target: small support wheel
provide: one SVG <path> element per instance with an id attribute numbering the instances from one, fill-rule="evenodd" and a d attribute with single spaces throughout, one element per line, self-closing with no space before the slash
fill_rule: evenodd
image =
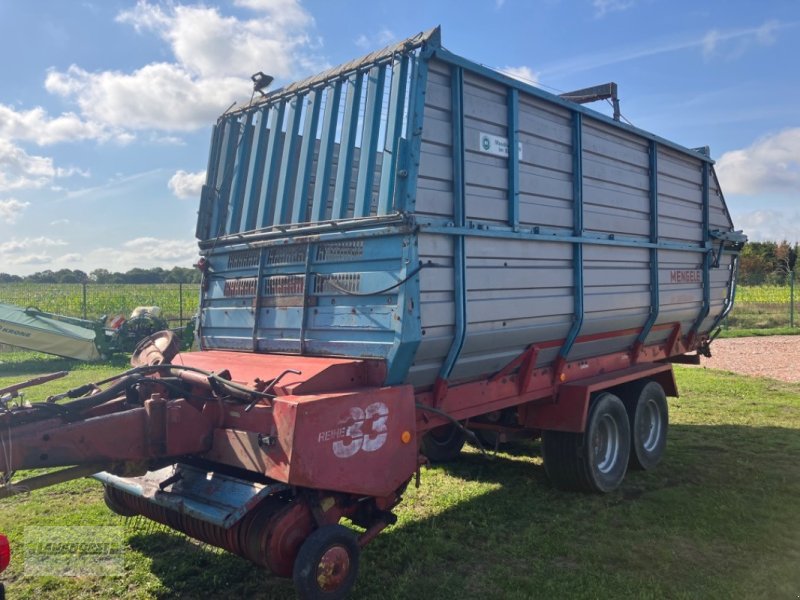
<path id="1" fill-rule="evenodd" d="M 629 465 L 633 468 L 643 470 L 649 470 L 654 468 L 661 462 L 666 448 L 668 425 L 668 405 L 663 388 L 656 381 L 643 381 L 630 388 L 625 395 L 625 401 L 629 419 L 631 432 L 631 447 Z"/>
<path id="2" fill-rule="evenodd" d="M 603 393 L 594 399 L 590 408 L 585 433 L 577 433 L 554 431 L 545 431 L 543 435 L 543 449 L 545 469 L 549 478 L 556 487 L 567 490 L 606 493 L 615 490 L 622 482 L 626 473 L 630 451 L 630 427 L 627 412 L 623 403 L 618 397 L 610 393 Z"/>
<path id="3" fill-rule="evenodd" d="M 433 429 L 424 434 L 421 441 L 421 451 L 431 462 L 448 462 L 456 459 L 460 454 L 466 439 L 463 430 L 453 423 L 451 423 Z"/>
<path id="4" fill-rule="evenodd" d="M 337 600 L 347 597 L 355 582 L 358 572 L 360 550 L 355 534 L 349 529 L 339 524 L 323 526 L 311 533 L 301 546 L 295 561 L 293 571 L 293 579 L 299 598 L 306 600 Z"/>

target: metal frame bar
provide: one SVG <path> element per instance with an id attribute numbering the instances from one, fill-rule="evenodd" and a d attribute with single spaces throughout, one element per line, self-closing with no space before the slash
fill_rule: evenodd
<path id="1" fill-rule="evenodd" d="M 230 172 L 233 166 L 234 155 L 239 141 L 240 129 L 237 117 L 233 117 L 226 122 L 224 143 L 226 152 L 220 158 L 220 162 L 216 174 L 215 190 L 218 190 L 217 201 L 215 205 L 215 213 L 212 219 L 210 231 L 215 238 L 224 233 L 223 228 L 227 221 L 227 212 L 231 180 Z"/>
<path id="2" fill-rule="evenodd" d="M 347 217 L 355 146 L 355 141 L 359 119 L 361 95 L 364 73 L 356 73 L 353 79 L 349 80 L 340 140 L 336 179 L 334 193 L 334 198 L 331 218 L 334 219 Z"/>
<path id="3" fill-rule="evenodd" d="M 387 126 L 383 154 L 383 158 L 377 214 L 387 214 L 393 205 L 393 196 L 395 188 L 396 169 L 398 164 L 398 156 L 400 149 L 408 73 L 409 56 L 405 54 L 401 58 L 398 65 L 393 66 L 389 105 L 387 115 Z"/>
<path id="4" fill-rule="evenodd" d="M 465 224 L 465 203 L 466 187 L 464 173 L 464 120 L 463 103 L 464 99 L 463 84 L 463 68 L 454 65 L 451 69 L 451 103 L 453 182 L 453 199 L 454 223 L 459 227 L 463 228 Z M 455 318 L 453 341 L 439 372 L 439 379 L 446 383 L 459 357 L 465 341 L 467 320 L 466 295 L 466 268 L 465 235 L 456 235 L 454 242 L 454 298 Z"/>
<path id="5" fill-rule="evenodd" d="M 520 211 L 519 200 L 520 196 L 519 181 L 519 91 L 515 88 L 508 88 L 508 112 L 507 119 L 509 156 L 508 157 L 508 223 L 515 230 L 519 227 L 520 219 Z"/>
<path id="6" fill-rule="evenodd" d="M 320 141 L 320 147 L 316 171 L 311 221 L 323 221 L 325 216 L 328 201 L 333 152 L 337 127 L 339 107 L 343 82 L 340 80 L 335 82 L 333 86 L 328 88 L 326 95 L 326 103 Z"/>
<path id="7" fill-rule="evenodd" d="M 282 147 L 282 126 L 287 102 L 283 99 L 277 107 L 272 107 L 270 112 L 273 116 L 269 139 L 269 145 L 265 161 L 268 166 L 266 183 L 262 182 L 262 187 L 260 195 L 259 210 L 257 222 L 260 228 L 271 224 L 276 203 L 272 202 L 277 176 L 277 169 Z"/>
<path id="8" fill-rule="evenodd" d="M 308 206 L 308 193 L 314 156 L 321 104 L 322 90 L 317 89 L 311 91 L 308 96 L 308 103 L 306 108 L 303 138 L 300 153 L 295 191 L 291 217 L 291 223 L 304 221 Z"/>
<path id="9" fill-rule="evenodd" d="M 238 145 L 238 150 L 234 166 L 235 172 L 231 195 L 232 210 L 230 211 L 227 229 L 228 233 L 235 233 L 241 230 L 241 219 L 243 211 L 243 197 L 245 190 L 249 172 L 250 162 L 250 155 L 252 147 L 253 129 L 252 124 L 254 113 L 248 113 L 244 125 L 244 130 L 241 134 L 241 140 Z"/>
<path id="10" fill-rule="evenodd" d="M 710 272 L 712 256 L 711 240 L 709 228 L 710 216 L 709 177 L 709 163 L 705 162 L 702 165 L 702 233 L 703 245 L 706 250 L 703 260 L 702 271 L 703 269 L 703 302 L 699 313 L 688 334 L 690 343 L 694 340 L 701 325 L 710 312 Z"/>
<path id="11" fill-rule="evenodd" d="M 268 138 L 266 143 L 261 143 L 263 137 L 269 135 L 269 108 L 259 111 L 259 123 L 253 139 L 253 145 L 256 149 L 255 153 L 251 153 L 251 164 L 250 171 L 251 175 L 246 184 L 245 193 L 247 200 L 247 209 L 244 213 L 245 222 L 243 230 L 248 231 L 256 228 L 257 218 L 259 207 L 259 199 L 265 168 L 265 157 L 268 146 Z"/>
<path id="12" fill-rule="evenodd" d="M 380 65 L 370 70 L 368 76 L 366 100 L 364 114 L 361 150 L 357 181 L 353 217 L 364 217 L 369 216 L 372 202 L 378 139 L 380 130 L 386 71 L 386 65 Z"/>
<path id="13" fill-rule="evenodd" d="M 560 379 L 567 358 L 582 328 L 584 319 L 584 290 L 583 267 L 583 242 L 577 242 L 573 247 L 573 278 L 574 322 L 564 342 L 559 351 L 554 374 L 556 380 Z M 583 205 L 583 181 L 582 160 L 583 156 L 582 137 L 582 113 L 576 111 L 572 112 L 573 131 L 572 142 L 573 158 L 573 234 L 579 238 L 583 237 L 584 210 Z"/>
<path id="14" fill-rule="evenodd" d="M 650 251 L 650 288 L 651 295 L 650 304 L 650 313 L 634 345 L 634 361 L 638 358 L 646 340 L 658 318 L 660 306 L 660 292 L 658 247 L 652 247 Z M 657 245 L 659 241 L 659 232 L 658 223 L 659 219 L 658 196 L 658 144 L 652 139 L 649 143 L 649 193 L 650 227 L 650 242 Z"/>
<path id="15" fill-rule="evenodd" d="M 273 225 L 283 224 L 287 222 L 291 209 L 293 174 L 296 173 L 297 164 L 295 160 L 304 98 L 300 96 L 293 101 L 288 100 L 289 108 L 286 118 L 287 126 L 284 140 L 280 171 L 277 188 L 273 221 Z"/>

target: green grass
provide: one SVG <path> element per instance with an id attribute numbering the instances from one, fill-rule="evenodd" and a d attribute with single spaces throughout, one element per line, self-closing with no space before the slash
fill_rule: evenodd
<path id="1" fill-rule="evenodd" d="M 354 598 L 611 598 L 797 598 L 800 587 L 800 386 L 714 371 L 676 367 L 682 398 L 670 400 L 672 423 L 666 459 L 655 471 L 630 473 L 620 490 L 605 496 L 562 493 L 549 487 L 536 442 L 517 444 L 494 456 L 483 456 L 468 448 L 457 463 L 423 470 L 421 488 L 410 487 L 398 511 L 399 521 L 364 550 Z M 4 576 L 12 598 L 293 598 L 291 583 L 274 579 L 241 559 L 190 542 L 180 536 L 128 522 L 126 526 L 125 570 L 119 577 L 77 579 L 24 577 L 23 556 L 15 555 L 11 569 Z M 103 506 L 99 484 L 83 479 L 0 502 L 0 527 L 18 548 L 25 528 L 34 525 L 87 524 L 126 524 Z M 65 361 L 15 354 L 0 365 L 0 386 L 36 374 L 63 368 Z M 47 385 L 43 395 L 123 369 L 119 363 L 77 367 L 68 380 Z"/>
<path id="2" fill-rule="evenodd" d="M 759 337 L 779 335 L 800 335 L 800 327 L 776 327 L 774 328 L 761 328 L 723 329 L 718 337 L 723 338 Z"/>

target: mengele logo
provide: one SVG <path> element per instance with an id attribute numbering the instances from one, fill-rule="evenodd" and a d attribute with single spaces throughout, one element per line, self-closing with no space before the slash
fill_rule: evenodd
<path id="1" fill-rule="evenodd" d="M 672 270 L 670 273 L 670 283 L 702 283 L 702 272 L 699 270 Z"/>

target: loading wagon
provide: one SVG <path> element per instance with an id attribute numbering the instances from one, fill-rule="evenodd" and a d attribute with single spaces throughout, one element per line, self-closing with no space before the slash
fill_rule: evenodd
<path id="1" fill-rule="evenodd" d="M 108 507 L 122 515 L 143 515 L 293 579 L 301 598 L 346 597 L 357 578 L 359 550 L 396 519 L 392 511 L 424 463 L 456 458 L 467 437 L 477 445 L 496 446 L 511 438 L 541 436 L 546 473 L 558 488 L 606 493 L 617 488 L 630 468 L 653 469 L 664 457 L 668 424 L 667 396 L 678 395 L 671 363 L 699 360 L 733 304 L 738 254 L 745 237 L 734 229 L 708 151 L 688 149 L 446 51 L 436 28 L 311 78 L 266 93 L 264 76 L 254 77 L 258 94 L 249 104 L 227 110 L 215 124 L 197 223 L 203 277 L 196 352 L 179 352 L 169 332 L 150 337 L 134 352 L 131 369 L 99 386 L 68 391 L 45 404 L 11 408 L 4 415 L 16 451 L 3 464 L 13 469 L 61 466 L 68 468 L 4 487 L 3 495 L 91 473 L 103 483 Z"/>

